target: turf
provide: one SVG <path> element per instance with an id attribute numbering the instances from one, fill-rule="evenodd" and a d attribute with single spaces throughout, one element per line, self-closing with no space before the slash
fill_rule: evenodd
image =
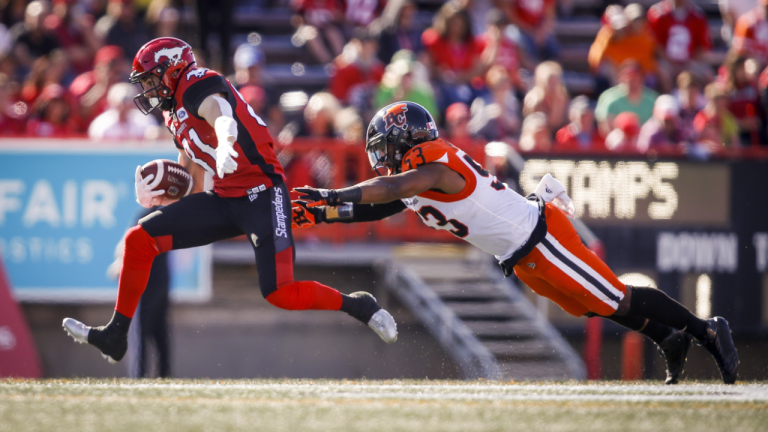
<path id="1" fill-rule="evenodd" d="M 590 430 L 637 431 L 765 431 L 768 424 L 768 384 L 745 384 L 726 386 L 707 383 L 673 386 L 642 383 L 525 383 L 418 381 L 245 380 L 231 381 L 149 380 L 78 380 L 0 380 L 0 431 L 114 432 L 125 431 L 407 431 L 524 431 L 529 432 Z"/>

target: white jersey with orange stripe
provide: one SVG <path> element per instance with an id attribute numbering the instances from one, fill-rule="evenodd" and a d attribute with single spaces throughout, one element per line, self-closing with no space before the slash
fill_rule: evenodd
<path id="1" fill-rule="evenodd" d="M 408 208 L 417 213 L 425 224 L 435 229 L 446 230 L 458 237 L 495 256 L 502 261 L 510 257 L 530 236 L 538 221 L 538 203 L 526 199 L 507 187 L 460 149 L 443 140 L 439 139 L 414 146 L 403 158 L 403 173 L 427 163 L 440 163 L 449 167 L 463 176 L 467 184 L 462 191 L 456 194 L 446 194 L 431 190 L 410 198 L 402 200 Z"/>

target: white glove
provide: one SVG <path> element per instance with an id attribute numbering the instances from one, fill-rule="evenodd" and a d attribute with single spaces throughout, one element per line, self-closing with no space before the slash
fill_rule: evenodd
<path id="1" fill-rule="evenodd" d="M 238 165 L 234 158 L 238 158 L 238 153 L 233 149 L 233 144 L 228 141 L 220 142 L 215 150 L 216 154 L 216 167 L 217 173 L 220 178 L 223 178 L 225 174 L 231 174 L 237 170 Z"/>
<path id="2" fill-rule="evenodd" d="M 138 166 L 135 175 L 135 189 L 138 203 L 143 207 L 148 208 L 159 205 L 162 205 L 163 199 L 161 195 L 165 194 L 165 190 L 153 190 L 159 183 L 161 179 L 158 179 L 154 182 L 151 181 L 155 178 L 155 174 L 151 174 L 142 179 L 141 174 L 141 166 Z"/>
<path id="3" fill-rule="evenodd" d="M 238 165 L 234 158 L 238 158 L 238 153 L 234 150 L 233 146 L 237 138 L 237 124 L 235 120 L 229 116 L 223 115 L 216 119 L 214 126 L 218 141 L 218 145 L 215 150 L 216 154 L 216 166 L 218 177 L 223 178 L 225 174 L 230 174 L 236 171 Z"/>
<path id="4" fill-rule="evenodd" d="M 558 208 L 565 212 L 569 217 L 574 218 L 575 216 L 575 207 L 571 198 L 567 195 L 565 187 L 556 179 L 548 173 L 543 178 L 535 190 L 534 193 L 542 197 L 545 202 L 550 202 Z"/>

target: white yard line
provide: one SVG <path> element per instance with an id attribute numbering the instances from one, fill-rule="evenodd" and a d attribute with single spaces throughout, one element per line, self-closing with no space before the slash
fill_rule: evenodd
<path id="1" fill-rule="evenodd" d="M 747 402 L 768 403 L 768 385 L 752 384 L 731 386 L 708 384 L 697 384 L 670 386 L 658 385 L 572 384 L 511 384 L 507 385 L 475 383 L 464 384 L 458 383 L 436 384 L 363 383 L 357 382 L 345 383 L 239 383 L 219 382 L 197 383 L 134 383 L 128 382 L 106 383 L 50 382 L 29 382 L 25 383 L 0 383 L 0 392 L 24 389 L 41 390 L 45 389 L 65 393 L 74 390 L 88 389 L 113 391 L 152 390 L 174 392 L 181 389 L 186 392 L 209 391 L 211 398 L 251 397 L 276 398 L 369 399 L 504 401 L 570 401 L 633 402 Z"/>

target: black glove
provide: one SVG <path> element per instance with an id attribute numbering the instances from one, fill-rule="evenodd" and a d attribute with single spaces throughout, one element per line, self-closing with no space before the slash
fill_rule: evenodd
<path id="1" fill-rule="evenodd" d="M 333 189 L 322 189 L 307 186 L 300 188 L 295 188 L 294 191 L 300 193 L 299 199 L 307 202 L 307 207 L 315 207 L 323 205 L 336 205 L 340 204 L 338 191 Z"/>
<path id="2" fill-rule="evenodd" d="M 292 201 L 292 228 L 296 229 L 299 228 L 308 228 L 316 225 L 317 224 L 325 222 L 326 216 L 326 207 L 322 206 L 312 207 L 308 207 L 309 202 L 298 200 Z"/>
<path id="3" fill-rule="evenodd" d="M 307 207 L 315 207 L 324 205 L 331 206 L 338 206 L 344 203 L 358 203 L 362 197 L 362 190 L 357 186 L 341 189 L 322 189 L 307 186 L 300 188 L 294 188 L 293 191 L 300 193 L 299 199 L 308 201 Z"/>

